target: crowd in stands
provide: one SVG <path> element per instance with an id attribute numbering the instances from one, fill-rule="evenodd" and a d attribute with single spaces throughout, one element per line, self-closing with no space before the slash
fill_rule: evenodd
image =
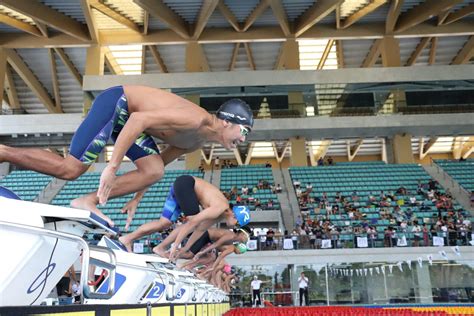
<path id="1" fill-rule="evenodd" d="M 372 192 L 366 197 L 362 196 L 355 191 L 349 196 L 345 196 L 338 192 L 334 198 L 330 199 L 325 192 L 317 195 L 312 193 L 313 188 L 310 182 L 304 185 L 295 180 L 294 185 L 300 206 L 301 214 L 296 218 L 295 228 L 290 234 L 286 231 L 283 235 L 278 231 L 269 230 L 258 234 L 260 249 L 272 249 L 280 242 L 282 247 L 284 238 L 291 239 L 294 244 L 293 249 L 304 248 L 318 249 L 322 247 L 323 240 L 331 240 L 330 248 L 346 247 L 350 244 L 356 248 L 356 237 L 366 236 L 368 240 L 368 247 L 382 246 L 386 247 L 403 246 L 433 246 L 433 236 L 442 237 L 445 245 L 467 245 L 471 238 L 472 230 L 472 224 L 464 209 L 455 209 L 452 196 L 449 190 L 443 191 L 435 180 L 431 180 L 426 183 L 419 182 L 416 192 L 410 192 L 402 186 L 393 192 Z M 389 223 L 380 235 L 377 229 L 377 219 L 369 219 L 365 211 L 367 208 L 376 209 L 379 214 L 378 218 Z M 331 220 L 331 215 L 337 215 L 342 218 L 345 225 L 338 225 Z M 429 217 L 418 217 L 417 212 L 431 212 Z M 343 235 L 352 237 L 342 239 Z M 435 205 L 436 211 L 430 206 Z"/>
<path id="2" fill-rule="evenodd" d="M 275 185 L 264 179 L 260 179 L 257 184 L 253 186 L 243 185 L 239 190 L 236 186 L 232 187 L 230 191 L 223 191 L 223 193 L 229 201 L 235 201 L 235 205 L 253 205 L 256 211 L 267 210 L 272 210 L 277 209 L 275 205 L 277 201 L 273 201 L 273 199 L 269 199 L 265 201 L 261 201 L 260 199 L 255 197 L 259 191 L 264 190 L 270 190 L 274 194 L 282 192 L 282 188 L 280 184 Z"/>

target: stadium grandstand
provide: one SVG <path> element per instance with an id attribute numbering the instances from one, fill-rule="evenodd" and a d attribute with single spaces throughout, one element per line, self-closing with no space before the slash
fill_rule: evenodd
<path id="1" fill-rule="evenodd" d="M 1 256 L 13 260 L 0 270 L 0 315 L 58 315 L 80 312 L 89 315 L 228 315 L 474 315 L 474 0 L 15 0 L 0 0 L 0 211 Z M 214 121 L 235 125 L 234 117 L 221 119 L 222 103 L 238 98 L 249 106 L 253 124 L 240 124 L 240 139 L 227 146 L 217 138 L 198 147 L 198 132 L 161 127 L 142 129 L 165 158 L 144 173 L 136 160 L 124 157 L 115 175 L 133 174 L 148 186 L 143 196 L 140 191 L 112 198 L 96 207 L 115 224 L 106 223 L 89 205 L 76 202 L 85 196 L 96 198 L 102 177 L 114 164 L 118 123 L 116 118 L 109 139 L 95 139 L 79 159 L 70 152 L 71 143 L 78 142 L 76 131 L 86 117 L 105 111 L 97 101 L 102 92 L 117 86 L 125 87 L 122 98 L 127 102 L 127 87 L 145 86 L 169 92 L 199 106 Z M 129 253 L 117 239 L 158 221 L 169 206 L 175 183 L 185 174 L 216 186 L 232 207 L 244 207 L 250 211 L 249 235 L 243 251 L 236 250 L 225 259 L 230 268 L 215 282 L 214 261 L 207 265 L 209 280 L 194 270 L 190 272 L 154 253 L 155 247 L 194 220 L 184 212 L 170 227 L 136 239 Z M 83 161 L 92 145 L 103 143 L 102 152 L 90 155 L 82 173 L 72 164 L 56 177 L 41 153 L 46 150 L 62 161 Z M 144 104 L 162 104 L 164 121 L 180 105 L 141 94 Z M 36 296 L 24 301 L 8 299 L 9 292 Z M 239 232 L 219 221 L 211 228 Z M 171 162 L 165 157 L 176 148 L 180 155 Z M 195 112 L 188 109 L 180 120 L 192 120 Z M 176 140 L 186 143 L 187 150 L 172 143 Z M 21 201 L 6 201 L 14 192 Z M 132 146 L 140 146 L 148 140 L 138 139 Z M 23 258 L 14 261 L 24 244 Z M 66 282 L 66 292 L 61 295 L 61 282 Z M 148 176 L 160 179 L 149 184 Z M 136 281 L 136 290 L 126 282 Z M 226 252 L 216 246 L 215 254 Z M 142 279 L 137 271 L 149 274 Z"/>

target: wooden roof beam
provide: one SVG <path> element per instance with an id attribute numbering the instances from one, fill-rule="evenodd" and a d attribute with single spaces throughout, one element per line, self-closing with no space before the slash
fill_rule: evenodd
<path id="1" fill-rule="evenodd" d="M 220 0 L 217 6 L 220 11 L 222 14 L 233 28 L 238 32 L 242 32 L 242 30 L 240 26 L 238 21 L 234 15 L 230 10 L 225 4 L 224 0 Z"/>
<path id="2" fill-rule="evenodd" d="M 19 109 L 21 108 L 19 100 L 14 82 L 12 73 L 10 67 L 11 66 L 7 64 L 5 70 L 5 77 L 4 88 L 8 97 L 9 103 L 11 109 Z"/>
<path id="3" fill-rule="evenodd" d="M 361 147 L 363 143 L 364 139 L 358 139 L 355 145 L 351 146 L 350 140 L 346 142 L 347 150 L 347 156 L 349 161 L 353 161 L 353 160 L 357 154 Z"/>
<path id="4" fill-rule="evenodd" d="M 389 34 L 393 33 L 396 24 L 401 12 L 401 10 L 404 0 L 392 0 L 390 8 L 386 19 L 385 28 L 385 34 Z"/>
<path id="5" fill-rule="evenodd" d="M 334 40 L 333 39 L 329 39 L 321 58 L 317 67 L 318 71 L 319 70 L 323 69 L 324 66 L 328 56 L 334 44 Z"/>
<path id="6" fill-rule="evenodd" d="M 93 42 L 97 43 L 99 38 L 98 27 L 94 17 L 91 10 L 90 3 L 92 0 L 80 0 L 80 4 L 85 18 L 89 33 L 90 36 Z"/>
<path id="7" fill-rule="evenodd" d="M 112 73 L 116 75 L 123 75 L 123 72 L 120 66 L 115 59 L 109 47 L 103 47 L 104 57 L 104 61 L 107 66 Z"/>
<path id="8" fill-rule="evenodd" d="M 474 55 L 474 35 L 471 35 L 463 47 L 458 53 L 451 63 L 452 65 L 463 64 L 469 62 L 469 61 Z"/>
<path id="9" fill-rule="evenodd" d="M 141 30 L 139 26 L 133 21 L 105 3 L 105 0 L 90 0 L 90 6 L 122 25 L 123 25 L 132 30 L 136 32 L 141 33 Z"/>
<path id="10" fill-rule="evenodd" d="M 7 58 L 5 52 L 3 48 L 0 48 L 0 115 L 1 113 L 1 109 L 2 103 L 4 99 L 8 99 L 3 97 L 7 95 L 5 94 L 4 93 L 5 81 L 6 73 L 6 69 L 8 65 L 7 60 Z"/>
<path id="11" fill-rule="evenodd" d="M 446 25 L 452 23 L 469 15 L 474 13 L 474 4 L 470 4 L 454 12 L 450 12 L 446 17 L 441 24 Z"/>
<path id="12" fill-rule="evenodd" d="M 76 68 L 65 52 L 62 48 L 54 48 L 55 51 L 58 55 L 63 63 L 82 88 L 83 81 L 83 77 Z"/>
<path id="13" fill-rule="evenodd" d="M 420 160 L 425 158 L 429 151 L 436 142 L 439 139 L 436 137 L 430 138 L 430 140 L 425 146 L 424 142 L 423 137 L 421 137 L 420 142 L 419 154 L 419 158 Z"/>
<path id="14" fill-rule="evenodd" d="M 46 90 L 40 82 L 18 54 L 14 50 L 10 49 L 4 49 L 9 63 L 15 70 L 22 79 L 38 98 L 48 110 L 51 113 L 62 113 L 61 109 L 56 107 L 53 101 Z"/>
<path id="15" fill-rule="evenodd" d="M 303 14 L 296 22 L 296 27 L 295 36 L 298 37 L 305 32 L 319 21 L 325 17 L 338 7 L 344 0 L 318 0 L 313 6 L 303 13 Z"/>
<path id="16" fill-rule="evenodd" d="M 55 56 L 54 49 L 50 48 L 49 47 L 48 52 L 50 63 L 52 79 L 54 96 L 54 99 L 56 107 L 62 110 L 59 86 Z"/>
<path id="17" fill-rule="evenodd" d="M 43 35 L 39 29 L 35 26 L 17 19 L 6 14 L 0 12 L 0 23 L 3 23 L 12 27 L 23 31 L 33 35 L 42 37 Z"/>
<path id="18" fill-rule="evenodd" d="M 381 54 L 381 47 L 383 39 L 376 39 L 371 47 L 369 52 L 361 66 L 362 67 L 372 67 L 380 56 Z"/>
<path id="19" fill-rule="evenodd" d="M 270 4 L 270 0 L 260 0 L 259 4 L 256 7 L 247 18 L 242 29 L 245 33 L 248 29 L 268 7 Z"/>
<path id="20" fill-rule="evenodd" d="M 336 50 L 337 58 L 338 68 L 343 68 L 345 67 L 344 56 L 342 41 L 343 40 L 336 40 Z"/>
<path id="21" fill-rule="evenodd" d="M 430 44 L 431 38 L 432 37 L 425 37 L 421 39 L 421 40 L 414 51 L 409 58 L 406 64 L 406 66 L 411 66 L 415 64 L 417 59 L 421 54 L 421 53 L 427 46 L 429 42 Z"/>
<path id="22" fill-rule="evenodd" d="M 437 47 L 438 38 L 436 37 L 432 37 L 431 40 L 431 44 L 429 58 L 429 62 L 428 60 L 429 65 L 433 65 L 435 63 Z"/>
<path id="23" fill-rule="evenodd" d="M 189 39 L 190 37 L 187 23 L 179 16 L 173 11 L 161 0 L 133 0 L 137 5 L 141 7 L 150 14 L 155 17 L 159 19 L 169 26 L 172 30 L 185 39 Z"/>
<path id="24" fill-rule="evenodd" d="M 203 1 L 196 24 L 194 28 L 193 37 L 193 39 L 197 39 L 199 38 L 207 23 L 210 17 L 214 11 L 219 2 L 219 0 L 206 0 L 208 1 Z"/>
<path id="25" fill-rule="evenodd" d="M 156 46 L 152 45 L 150 46 L 148 46 L 152 55 L 154 59 L 156 64 L 160 67 L 162 72 L 164 73 L 168 73 L 168 71 L 167 67 L 162 58 Z"/>
<path id="26" fill-rule="evenodd" d="M 362 18 L 367 15 L 371 13 L 386 3 L 387 3 L 387 0 L 374 0 L 370 2 L 367 5 L 351 15 L 341 22 L 340 28 L 346 28 L 355 23 Z"/>
<path id="27" fill-rule="evenodd" d="M 252 70 L 256 70 L 256 68 L 255 64 L 251 50 L 250 44 L 246 42 L 243 43 L 248 59 L 249 63 L 249 64 Z"/>
<path id="28" fill-rule="evenodd" d="M 2 0 L 2 5 L 28 16 L 45 24 L 83 41 L 90 41 L 89 35 L 83 27 L 81 23 L 37 1 Z"/>
<path id="29" fill-rule="evenodd" d="M 291 29 L 288 20 L 287 15 L 283 6 L 281 0 L 270 0 L 270 5 L 272 9 L 274 15 L 277 19 L 284 34 L 288 37 L 291 35 Z"/>
<path id="30" fill-rule="evenodd" d="M 232 55 L 230 64 L 229 65 L 229 71 L 232 71 L 234 69 L 238 54 L 238 53 L 240 46 L 241 43 L 240 42 L 236 42 L 234 47 Z"/>
<path id="31" fill-rule="evenodd" d="M 396 25 L 395 32 L 399 33 L 408 29 L 427 20 L 433 16 L 437 15 L 446 10 L 462 2 L 462 0 L 428 0 L 401 15 L 398 20 Z"/>

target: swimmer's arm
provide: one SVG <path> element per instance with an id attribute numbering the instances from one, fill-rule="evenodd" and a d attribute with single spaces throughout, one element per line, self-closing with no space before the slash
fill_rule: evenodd
<path id="1" fill-rule="evenodd" d="M 231 243 L 234 241 L 235 235 L 236 234 L 231 233 L 230 234 L 226 234 L 220 238 L 215 242 L 210 245 L 201 251 L 200 250 L 199 255 L 203 255 L 211 251 L 216 248 L 223 246 L 221 245 L 226 245 Z"/>
<path id="2" fill-rule="evenodd" d="M 221 252 L 214 263 L 212 267 L 214 269 L 229 255 L 234 252 L 234 246 L 229 245 L 227 246 L 226 246 L 225 250 Z"/>
<path id="3" fill-rule="evenodd" d="M 225 203 L 222 203 L 222 205 L 219 204 L 214 206 L 209 207 L 203 210 L 199 213 L 191 217 L 187 223 L 182 226 L 181 230 L 175 240 L 174 245 L 171 250 L 170 259 L 174 258 L 176 249 L 176 245 L 180 245 L 184 239 L 189 234 L 194 230 L 193 234 L 189 239 L 182 251 L 187 251 L 199 237 L 201 237 L 204 232 L 213 225 L 226 208 Z"/>

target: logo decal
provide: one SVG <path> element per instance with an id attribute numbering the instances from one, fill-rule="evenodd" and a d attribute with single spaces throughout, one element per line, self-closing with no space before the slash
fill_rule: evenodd
<path id="1" fill-rule="evenodd" d="M 44 269 L 43 269 L 30 286 L 27 291 L 27 294 L 30 294 L 35 291 L 40 287 L 47 283 L 48 278 L 52 273 L 57 265 L 55 263 L 51 263 Z"/>
<path id="2" fill-rule="evenodd" d="M 183 296 L 186 290 L 183 288 L 181 288 L 176 295 L 176 299 L 181 299 Z"/>
<path id="3" fill-rule="evenodd" d="M 239 214 L 243 214 L 244 216 L 244 220 L 246 221 L 250 220 L 250 215 L 246 207 L 244 206 L 238 206 L 239 212 Z"/>
<path id="4" fill-rule="evenodd" d="M 165 289 L 165 285 L 156 281 L 155 281 L 152 288 L 151 288 L 146 297 L 147 298 L 151 299 L 155 299 L 159 300 L 163 294 Z"/>

